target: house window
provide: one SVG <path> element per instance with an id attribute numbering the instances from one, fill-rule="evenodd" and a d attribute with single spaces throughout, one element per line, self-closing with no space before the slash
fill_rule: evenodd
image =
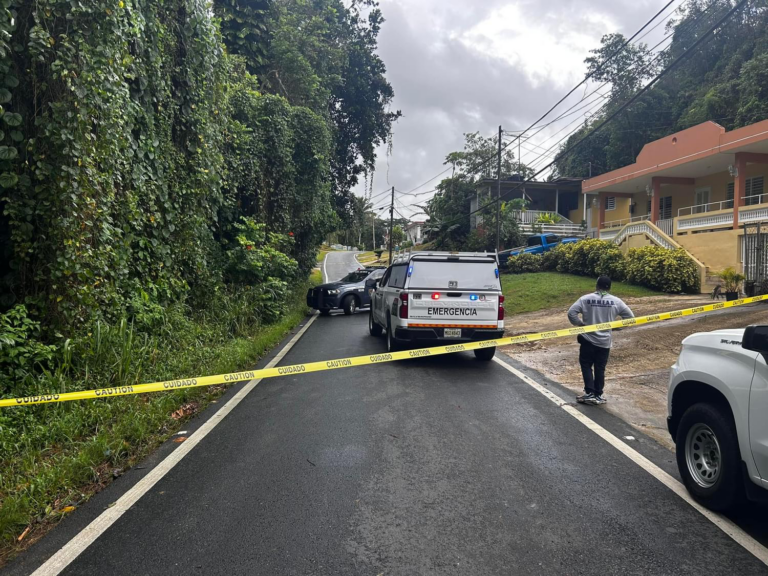
<path id="1" fill-rule="evenodd" d="M 760 197 L 764 194 L 764 177 L 761 176 L 746 179 L 746 195 L 745 206 L 760 204 L 764 199 Z"/>
<path id="2" fill-rule="evenodd" d="M 650 199 L 648 199 L 647 203 L 647 207 L 646 214 L 648 214 L 650 216 L 652 212 L 652 200 Z"/>
<path id="3" fill-rule="evenodd" d="M 606 211 L 611 211 L 615 210 L 616 206 L 616 198 L 614 197 L 607 197 L 606 200 Z"/>
<path id="4" fill-rule="evenodd" d="M 746 179 L 745 184 L 745 191 L 744 195 L 745 199 L 745 205 L 755 205 L 760 203 L 766 199 L 760 196 L 764 194 L 764 176 L 757 176 L 755 177 Z M 735 187 L 734 182 L 728 183 L 726 199 L 727 199 L 728 203 L 727 207 L 733 208 L 734 193 Z"/>
<path id="5" fill-rule="evenodd" d="M 672 196 L 659 198 L 659 220 L 664 220 L 672 218 Z M 652 213 L 652 200 L 649 199 L 647 203 L 647 214 L 650 216 Z"/>
<path id="6" fill-rule="evenodd" d="M 671 195 L 666 197 L 661 197 L 659 200 L 660 203 L 659 208 L 659 219 L 662 220 L 672 219 L 672 199 Z"/>

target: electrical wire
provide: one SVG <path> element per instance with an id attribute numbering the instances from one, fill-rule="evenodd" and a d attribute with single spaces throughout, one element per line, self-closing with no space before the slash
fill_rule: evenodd
<path id="1" fill-rule="evenodd" d="M 741 0 L 724 15 L 680 55 L 670 63 L 647 84 L 634 95 L 588 133 L 559 154 L 558 159 L 563 157 L 570 153 L 585 141 L 611 122 L 612 120 L 654 86 L 659 80 L 665 76 L 693 53 L 697 47 L 710 38 L 713 33 L 747 3 L 749 0 Z M 444 222 L 441 225 L 449 225 L 497 204 L 501 198 L 497 198 L 457 219 Z M 538 171 L 529 179 L 521 181 L 512 191 L 521 188 L 524 184 L 533 182 L 534 178 L 553 166 L 556 162 L 554 160 Z"/>
<path id="2" fill-rule="evenodd" d="M 513 143 L 538 124 L 552 112 L 580 87 L 589 81 L 589 79 L 599 72 L 611 61 L 619 54 L 663 12 L 676 1 L 671 0 L 627 40 L 593 71 L 589 73 L 575 86 L 553 106 L 538 119 L 513 140 Z M 431 178 L 422 184 L 412 189 L 408 193 L 415 191 L 452 169 L 451 166 Z M 468 171 L 470 173 L 475 173 L 486 164 L 497 156 L 492 156 L 479 164 L 474 170 Z M 503 151 L 509 144 L 502 149 Z"/>

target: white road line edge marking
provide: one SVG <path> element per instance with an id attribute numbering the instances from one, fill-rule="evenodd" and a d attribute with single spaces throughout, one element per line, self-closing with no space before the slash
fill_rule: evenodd
<path id="1" fill-rule="evenodd" d="M 327 270 L 326 266 L 328 258 L 330 252 L 327 252 L 324 258 L 323 263 L 323 282 L 324 284 L 329 282 L 327 274 Z"/>
<path id="2" fill-rule="evenodd" d="M 182 444 L 170 454 L 135 485 L 116 501 L 114 506 L 104 511 L 86 527 L 52 556 L 34 572 L 32 576 L 56 576 L 71 563 L 160 480 L 198 444 L 260 383 L 261 379 L 248 381 L 245 386 L 198 429 Z M 313 314 L 305 325 L 267 365 L 268 369 L 278 364 L 299 340 L 317 318 L 317 314 Z"/>
<path id="3" fill-rule="evenodd" d="M 700 505 L 690 496 L 684 485 L 617 437 L 585 415 L 560 397 L 548 390 L 543 386 L 512 366 L 495 356 L 494 361 L 539 392 L 623 454 L 689 504 L 740 545 L 762 562 L 768 566 L 768 549 L 727 518 Z"/>

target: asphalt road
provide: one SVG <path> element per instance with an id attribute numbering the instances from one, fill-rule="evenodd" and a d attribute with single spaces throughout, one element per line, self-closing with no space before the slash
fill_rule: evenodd
<path id="1" fill-rule="evenodd" d="M 71 575 L 204 574 L 325 575 L 499 574 L 660 575 L 767 574 L 767 567 L 659 482 L 541 394 L 494 363 L 477 362 L 471 353 L 263 380 L 195 449 L 62 572 Z M 351 316 L 318 317 L 282 362 L 286 364 L 384 352 L 384 341 L 367 335 L 367 311 Z M 9 567 L 7 574 L 28 574 L 175 448 L 170 442 L 138 469 L 120 478 Z M 672 469 L 672 455 L 597 408 L 583 408 L 613 433 L 631 432 L 638 438 L 633 446 L 667 469 Z M 190 433 L 215 411 L 216 407 L 189 424 Z"/>
<path id="2" fill-rule="evenodd" d="M 328 253 L 327 257 L 323 264 L 324 282 L 331 282 L 340 279 L 349 272 L 357 269 L 361 266 L 355 258 L 355 252 L 332 252 Z"/>

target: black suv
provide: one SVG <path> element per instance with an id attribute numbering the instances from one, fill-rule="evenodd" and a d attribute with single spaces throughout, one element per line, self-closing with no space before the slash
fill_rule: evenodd
<path id="1" fill-rule="evenodd" d="M 371 300 L 371 292 L 375 287 L 376 280 L 380 279 L 385 274 L 386 268 L 365 267 L 350 273 L 339 281 L 324 284 L 308 290 L 307 297 L 307 305 L 312 308 L 318 310 L 324 315 L 328 315 L 334 309 L 343 309 L 345 314 L 350 315 L 354 313 L 357 308 L 370 306 Z"/>

